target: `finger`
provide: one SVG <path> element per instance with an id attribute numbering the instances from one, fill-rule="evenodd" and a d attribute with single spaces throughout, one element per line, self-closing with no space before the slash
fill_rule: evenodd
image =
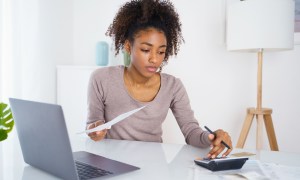
<path id="1" fill-rule="evenodd" d="M 93 123 L 92 123 L 87 126 L 87 129 L 91 129 L 101 124 L 101 121 L 97 121 Z M 87 133 L 89 134 L 87 135 L 91 137 L 92 136 L 96 136 L 96 132 Z"/>
<path id="2" fill-rule="evenodd" d="M 90 138 L 95 141 L 99 141 L 103 139 L 104 138 L 97 137 L 93 137 L 95 138 Z"/>
<path id="3" fill-rule="evenodd" d="M 218 156 L 225 148 L 222 147 L 220 148 L 215 152 L 213 153 L 215 154 L 212 154 L 211 158 L 215 158 L 218 157 Z"/>
<path id="4" fill-rule="evenodd" d="M 97 135 L 96 132 L 92 132 L 87 134 L 89 135 L 87 136 L 93 137 Z"/>
<path id="5" fill-rule="evenodd" d="M 213 141 L 212 146 L 214 147 L 210 150 L 209 154 L 212 155 L 216 153 L 217 151 L 223 151 L 226 147 L 226 146 L 222 144 L 222 140 L 218 139 L 220 140 L 215 139 L 217 140 Z M 231 144 L 232 145 L 230 140 L 228 141 L 231 143 L 227 143 L 231 148 Z M 220 152 L 218 152 L 219 155 Z"/>
<path id="6" fill-rule="evenodd" d="M 88 125 L 87 128 L 88 129 L 94 128 L 96 126 L 94 125 L 96 124 L 92 123 Z"/>
<path id="7" fill-rule="evenodd" d="M 215 140 L 211 143 L 215 146 L 220 146 L 222 141 L 222 137 L 219 137 L 215 138 Z"/>
<path id="8" fill-rule="evenodd" d="M 218 154 L 222 152 L 224 148 L 219 147 L 216 149 L 214 149 L 214 151 L 208 153 L 211 155 L 210 158 L 214 158 L 218 156 Z"/>
<path id="9" fill-rule="evenodd" d="M 231 138 L 228 133 L 222 130 L 220 130 L 218 131 L 220 135 L 218 137 L 222 138 L 222 139 L 224 142 L 229 141 L 231 141 Z"/>
<path id="10" fill-rule="evenodd" d="M 107 133 L 107 129 L 105 129 L 101 131 L 96 131 L 96 136 L 101 136 L 106 134 Z"/>
<path id="11" fill-rule="evenodd" d="M 224 144 L 223 144 L 221 144 L 227 148 L 230 149 L 234 148 L 232 146 L 232 144 L 230 137 L 228 140 L 222 142 L 224 142 Z M 226 144 L 230 147 L 228 148 L 228 147 L 224 145 L 225 143 Z"/>
<path id="12" fill-rule="evenodd" d="M 95 123 L 95 127 L 100 125 L 104 123 L 101 121 L 96 121 Z"/>
<path id="13" fill-rule="evenodd" d="M 214 134 L 209 134 L 208 137 L 210 141 L 213 141 L 215 137 Z"/>
<path id="14" fill-rule="evenodd" d="M 230 149 L 226 149 L 228 150 L 224 152 L 222 156 L 223 157 L 225 157 L 229 155 L 232 150 L 232 148 Z"/>
<path id="15" fill-rule="evenodd" d="M 88 136 L 92 138 L 96 137 L 102 134 L 100 133 L 103 131 L 98 131 L 94 132 L 88 133 Z"/>
<path id="16" fill-rule="evenodd" d="M 95 141 L 99 141 L 99 140 L 103 139 L 104 136 L 99 135 L 97 136 L 92 136 L 91 139 Z"/>
<path id="17" fill-rule="evenodd" d="M 90 129 L 100 125 L 103 124 L 103 121 L 99 120 L 100 121 L 97 121 L 88 125 L 87 128 L 88 129 Z"/>
<path id="18" fill-rule="evenodd" d="M 103 136 L 96 136 L 98 137 L 94 137 L 93 140 L 95 141 L 99 141 L 103 139 L 105 137 Z"/>
<path id="19" fill-rule="evenodd" d="M 96 133 L 98 133 L 97 136 L 92 137 L 91 139 L 95 141 L 99 141 L 103 139 L 105 136 L 107 131 L 105 130 L 101 131 Z"/>
<path id="20" fill-rule="evenodd" d="M 215 158 L 211 156 L 215 155 L 215 153 L 222 147 L 220 146 L 214 146 L 209 152 L 207 156 L 208 157 L 213 158 Z"/>
<path id="21" fill-rule="evenodd" d="M 232 150 L 233 149 L 231 139 L 229 139 L 229 142 L 227 144 L 229 145 L 230 149 L 228 149 L 224 152 L 222 156 L 224 157 L 228 155 Z"/>

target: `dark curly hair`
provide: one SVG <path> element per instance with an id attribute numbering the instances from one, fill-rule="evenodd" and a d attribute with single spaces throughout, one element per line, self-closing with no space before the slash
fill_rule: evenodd
<path id="1" fill-rule="evenodd" d="M 167 42 L 167 46 L 164 60 L 166 63 L 170 55 L 177 55 L 181 42 L 184 42 L 181 31 L 181 24 L 179 18 L 179 16 L 171 2 L 166 0 L 133 0 L 126 3 L 120 8 L 118 12 L 114 18 L 113 23 L 109 27 L 105 35 L 112 37 L 115 45 L 116 55 L 124 48 L 125 41 L 128 40 L 132 44 L 133 44 L 135 36 L 139 31 L 147 29 L 152 27 L 161 31 L 165 34 Z"/>

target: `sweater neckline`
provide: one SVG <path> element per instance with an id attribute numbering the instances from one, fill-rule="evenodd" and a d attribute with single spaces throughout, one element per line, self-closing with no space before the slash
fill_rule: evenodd
<path id="1" fill-rule="evenodd" d="M 120 70 L 121 68 L 120 73 L 120 75 L 122 83 L 122 86 L 124 90 L 130 98 L 134 101 L 139 103 L 143 105 L 146 105 L 152 102 L 156 101 L 156 99 L 160 96 L 163 85 L 163 77 L 161 73 L 159 73 L 160 75 L 160 87 L 156 95 L 152 101 L 147 102 L 143 102 L 138 100 L 131 96 L 131 95 L 128 91 L 125 84 L 124 79 L 125 68 L 122 64 L 120 67 L 121 67 Z"/>

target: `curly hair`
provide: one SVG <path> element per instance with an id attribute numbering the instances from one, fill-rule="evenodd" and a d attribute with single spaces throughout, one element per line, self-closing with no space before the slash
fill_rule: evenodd
<path id="1" fill-rule="evenodd" d="M 132 0 L 132 1 L 125 3 L 119 10 L 114 18 L 113 23 L 109 27 L 105 35 L 112 37 L 115 45 L 116 55 L 124 48 L 125 41 L 128 40 L 132 44 L 133 44 L 135 36 L 139 31 L 147 29 L 152 27 L 161 31 L 165 34 L 167 42 L 167 46 L 164 60 L 166 63 L 170 55 L 177 55 L 181 42 L 184 42 L 181 31 L 181 22 L 180 24 L 179 16 L 171 2 L 166 0 Z"/>

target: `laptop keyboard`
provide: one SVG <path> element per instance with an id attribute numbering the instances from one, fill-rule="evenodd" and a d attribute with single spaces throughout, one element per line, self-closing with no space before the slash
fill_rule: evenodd
<path id="1" fill-rule="evenodd" d="M 79 178 L 82 180 L 94 178 L 103 176 L 111 174 L 113 174 L 114 173 L 105 170 L 94 167 L 90 165 L 88 165 L 78 161 L 75 161 L 76 166 Z"/>

